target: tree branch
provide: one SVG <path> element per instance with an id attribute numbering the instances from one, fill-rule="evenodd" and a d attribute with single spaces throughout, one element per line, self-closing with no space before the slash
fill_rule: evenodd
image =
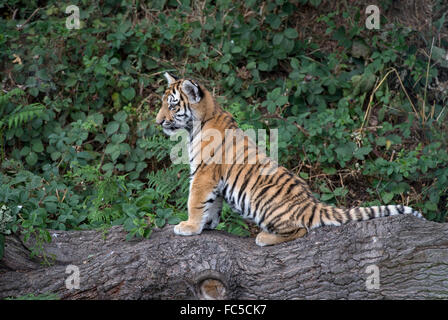
<path id="1" fill-rule="evenodd" d="M 396 216 L 349 224 L 339 227 L 324 227 L 314 230 L 304 238 L 271 247 L 257 247 L 253 238 L 242 238 L 218 231 L 205 231 L 200 235 L 188 237 L 175 236 L 171 225 L 153 232 L 150 239 L 139 241 L 125 241 L 125 232 L 119 227 L 114 227 L 106 234 L 96 231 L 52 231 L 52 243 L 44 245 L 46 254 L 54 254 L 55 264 L 50 267 L 45 267 L 30 259 L 28 250 L 33 243 L 24 244 L 19 238 L 7 236 L 5 255 L 0 264 L 0 298 L 35 293 L 55 293 L 64 299 L 208 299 L 214 298 L 247 299 L 419 299 L 448 298 L 448 225 L 421 220 L 412 216 Z M 65 283 L 70 274 L 65 273 L 67 265 L 76 265 L 80 272 L 80 288 L 68 290 Z M 373 275 L 370 265 L 378 268 L 378 289 L 368 287 Z"/>

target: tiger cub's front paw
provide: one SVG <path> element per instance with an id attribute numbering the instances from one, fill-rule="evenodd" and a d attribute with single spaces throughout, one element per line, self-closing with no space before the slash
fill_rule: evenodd
<path id="1" fill-rule="evenodd" d="M 197 225 L 190 223 L 187 221 L 183 221 L 174 227 L 174 233 L 178 235 L 182 235 L 186 236 L 200 234 L 202 230 L 201 229 L 199 225 Z"/>

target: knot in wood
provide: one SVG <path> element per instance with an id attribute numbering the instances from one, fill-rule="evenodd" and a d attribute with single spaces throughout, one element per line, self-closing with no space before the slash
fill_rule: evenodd
<path id="1" fill-rule="evenodd" d="M 219 272 L 215 270 L 204 270 L 198 274 L 195 278 L 196 292 L 198 298 L 202 300 L 222 300 L 226 299 L 227 289 L 227 282 L 224 275 Z"/>

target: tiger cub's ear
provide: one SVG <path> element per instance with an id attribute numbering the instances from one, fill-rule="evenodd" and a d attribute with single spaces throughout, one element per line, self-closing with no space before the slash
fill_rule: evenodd
<path id="1" fill-rule="evenodd" d="M 193 81 L 189 80 L 184 80 L 182 84 L 182 88 L 183 92 L 187 95 L 188 98 L 190 103 L 195 104 L 199 103 L 203 97 L 203 93 L 201 89 L 198 84 Z"/>
<path id="2" fill-rule="evenodd" d="M 177 80 L 178 80 L 178 78 L 171 74 L 167 72 L 165 72 L 164 75 L 168 82 L 168 85 L 170 85 Z"/>

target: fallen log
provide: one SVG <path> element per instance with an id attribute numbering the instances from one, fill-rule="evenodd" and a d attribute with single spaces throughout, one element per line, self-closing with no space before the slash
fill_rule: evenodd
<path id="1" fill-rule="evenodd" d="M 154 231 L 149 240 L 125 241 L 126 232 L 119 227 L 113 227 L 106 233 L 99 231 L 51 231 L 52 242 L 43 246 L 44 252 L 55 257 L 52 266 L 43 266 L 38 259 L 30 259 L 29 251 L 34 242 L 25 242 L 16 236 L 7 236 L 4 258 L 0 261 L 0 298 L 13 297 L 27 294 L 54 293 L 63 299 L 423 299 L 448 299 L 448 225 L 423 220 L 410 216 L 397 216 L 353 223 L 338 227 L 324 227 L 314 230 L 301 239 L 271 247 L 258 247 L 252 238 L 242 238 L 220 231 L 204 231 L 202 235 L 187 237 L 176 236 L 170 226 Z M 79 272 L 79 289 L 73 279 L 76 267 Z"/>

